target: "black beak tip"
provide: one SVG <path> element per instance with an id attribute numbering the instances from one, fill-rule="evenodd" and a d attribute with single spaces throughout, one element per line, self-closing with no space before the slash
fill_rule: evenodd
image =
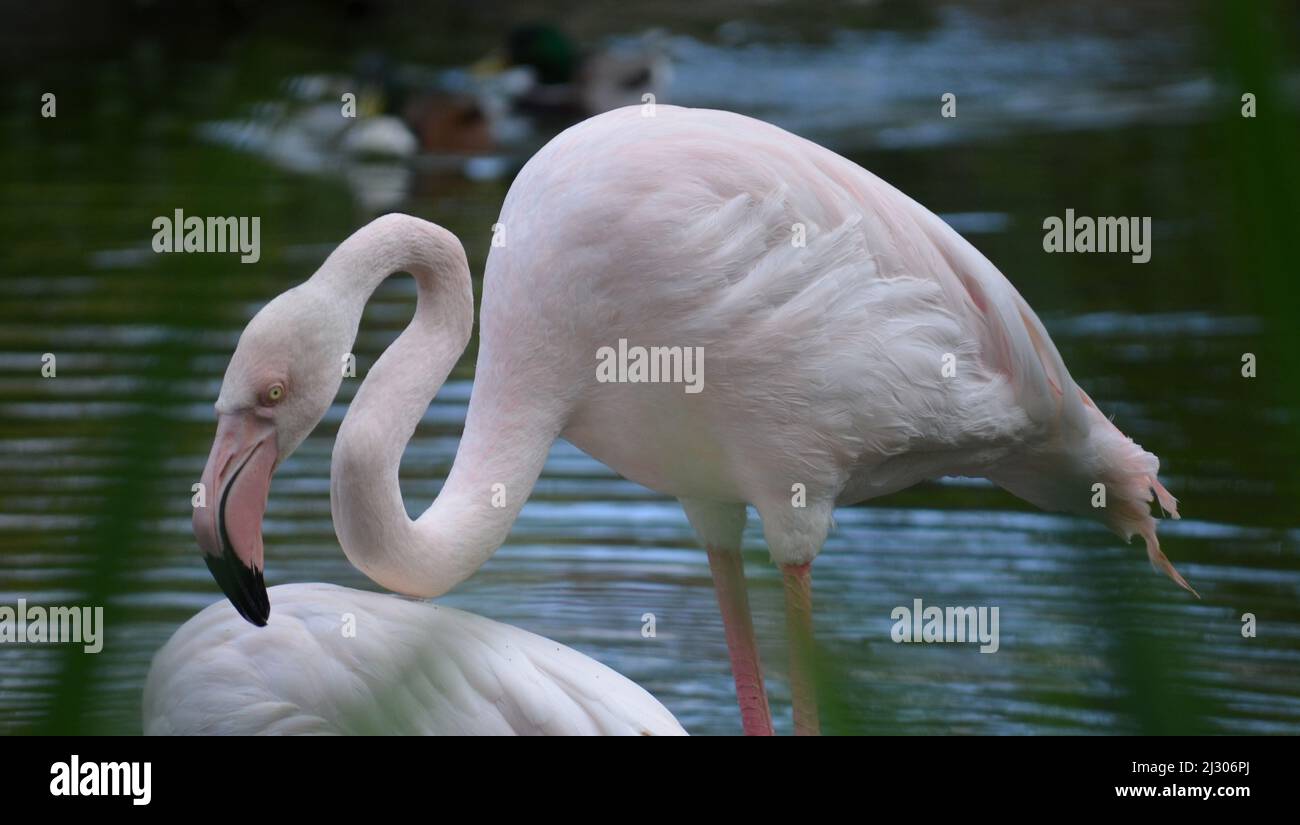
<path id="1" fill-rule="evenodd" d="M 245 620 L 258 627 L 265 626 L 269 620 L 270 605 L 262 571 L 242 564 L 228 550 L 219 558 L 204 554 L 205 563 L 221 589 L 238 612 Z"/>

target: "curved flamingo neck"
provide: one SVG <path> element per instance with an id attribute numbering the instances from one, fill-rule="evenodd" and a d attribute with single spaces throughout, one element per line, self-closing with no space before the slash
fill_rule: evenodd
<path id="1" fill-rule="evenodd" d="M 350 311 L 353 336 L 366 302 L 378 285 L 395 272 L 410 272 L 418 286 L 417 308 L 410 324 L 368 371 L 339 429 L 331 465 L 331 507 L 336 533 L 349 560 L 376 582 L 395 591 L 427 597 L 442 594 L 471 574 L 503 543 L 540 470 L 540 463 L 493 461 L 487 450 L 497 439 L 480 424 L 467 424 L 456 461 L 437 499 L 417 521 L 408 517 L 399 486 L 399 465 L 406 446 L 432 400 L 464 350 L 472 331 L 474 308 L 470 274 L 463 249 L 454 235 L 438 226 L 409 216 L 392 215 L 378 220 L 340 245 L 311 280 Z M 494 497 L 494 484 L 503 484 L 507 495 Z"/>

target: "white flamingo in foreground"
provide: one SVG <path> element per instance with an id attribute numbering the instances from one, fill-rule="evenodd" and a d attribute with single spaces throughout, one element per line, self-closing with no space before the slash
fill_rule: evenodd
<path id="1" fill-rule="evenodd" d="M 268 620 L 260 524 L 272 473 L 314 427 L 331 404 L 369 294 L 394 272 L 413 274 L 420 292 L 413 322 L 370 369 L 340 428 L 332 463 L 331 500 L 336 532 L 349 559 L 376 582 L 399 593 L 435 597 L 468 578 L 503 543 L 560 435 L 630 479 L 679 499 L 708 552 L 746 733 L 772 732 L 739 554 L 747 503 L 755 507 L 786 586 L 795 731 L 817 733 L 817 711 L 807 652 L 812 629 L 810 568 L 831 526 L 833 509 L 946 475 L 981 476 L 1042 507 L 1095 517 L 1122 536 L 1143 535 L 1152 563 L 1187 588 L 1158 546 L 1151 498 L 1176 517 L 1175 501 L 1157 480 L 1159 460 L 1119 432 L 1075 383 L 1038 317 L 994 266 L 938 217 L 840 155 L 767 124 L 725 112 L 657 106 L 652 117 L 633 107 L 596 116 L 553 139 L 518 174 L 500 214 L 501 237 L 487 261 L 475 382 L 456 461 L 437 499 L 417 520 L 407 517 L 397 473 L 404 446 L 470 337 L 473 309 L 470 276 L 460 242 L 440 227 L 404 215 L 381 217 L 346 240 L 308 281 L 274 299 L 248 324 L 230 364 L 217 402 L 218 432 L 203 479 L 218 506 L 195 512 L 195 529 L 216 578 L 244 616 L 258 625 Z M 598 350 L 627 347 L 702 347 L 703 391 L 688 393 L 682 383 L 600 382 Z M 1106 487 L 1106 507 L 1092 507 L 1098 482 Z"/>
<path id="2" fill-rule="evenodd" d="M 488 735 L 681 735 L 685 733 L 669 711 L 639 686 L 585 655 L 534 634 L 453 608 L 314 582 L 273 587 L 277 613 L 265 628 L 252 627 L 226 601 L 211 605 L 181 627 L 155 657 L 146 682 L 143 705 L 145 735 L 361 734 Z"/>

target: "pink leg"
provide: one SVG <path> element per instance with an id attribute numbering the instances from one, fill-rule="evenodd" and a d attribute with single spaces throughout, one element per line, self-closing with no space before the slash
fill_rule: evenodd
<path id="1" fill-rule="evenodd" d="M 771 715 L 763 682 L 744 578 L 743 561 L 738 550 L 723 550 L 710 547 L 707 554 L 722 617 L 745 735 L 773 735 Z"/>
<path id="2" fill-rule="evenodd" d="M 812 590 L 810 564 L 782 566 L 788 632 L 791 655 L 791 684 L 796 735 L 820 735 L 820 729 L 813 675 Z"/>

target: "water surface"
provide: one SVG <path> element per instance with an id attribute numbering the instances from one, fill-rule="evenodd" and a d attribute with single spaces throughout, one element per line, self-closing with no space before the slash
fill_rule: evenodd
<path id="1" fill-rule="evenodd" d="M 872 18 L 829 30 L 765 16 L 745 25 L 724 10 L 667 21 L 679 66 L 673 101 L 730 108 L 762 116 L 840 150 L 949 219 L 1005 272 L 1040 313 L 1078 381 L 1125 432 L 1156 453 L 1186 518 L 1160 527 L 1165 551 L 1205 598 L 1196 601 L 1150 570 L 1142 550 L 1085 521 L 1039 512 L 986 483 L 947 479 L 841 512 L 814 573 L 818 634 L 828 656 L 826 726 L 831 731 L 934 733 L 1300 732 L 1300 533 L 1295 516 L 1295 418 L 1267 379 L 1241 377 L 1241 354 L 1278 355 L 1249 268 L 1232 268 L 1224 201 L 1213 193 L 1223 170 L 1211 111 L 1223 94 L 1180 19 L 1147 37 L 1047 19 L 1032 27 L 938 9 L 892 28 Z M 355 185 L 366 170 L 298 172 L 203 136 L 203 124 L 250 117 L 301 73 L 347 69 L 347 52 L 268 24 L 186 54 L 150 38 L 29 73 L 3 92 L 0 235 L 0 603 L 105 603 L 109 627 L 104 653 L 86 658 L 65 648 L 0 646 L 0 730 L 139 731 L 140 690 L 151 656 L 182 622 L 220 596 L 190 537 L 190 493 L 211 444 L 213 399 L 240 328 L 264 301 L 308 276 L 333 246 L 380 209 L 400 209 L 441 223 L 462 238 L 478 273 L 509 177 L 474 182 L 454 168 L 408 170 L 378 203 Z M 505 547 L 473 578 L 441 601 L 568 643 L 644 685 L 695 734 L 739 732 L 726 653 L 706 562 L 677 503 L 631 483 L 561 441 Z M 268 584 L 316 580 L 372 588 L 337 549 L 328 512 L 328 464 L 333 437 L 357 382 L 347 380 L 333 410 L 275 478 L 265 522 Z M 409 510 L 420 512 L 435 495 L 453 457 L 472 383 L 473 344 L 406 450 L 402 479 Z M 233 256 L 151 254 L 151 220 L 178 207 L 192 214 L 262 216 L 262 261 L 241 266 Z M 1153 215 L 1154 256 L 1140 267 L 1124 256 L 1044 254 L 1041 221 L 1070 207 L 1090 215 Z M 918 598 L 927 604 L 999 606 L 1001 651 L 892 643 L 890 610 Z M 790 729 L 779 579 L 753 516 L 744 543 L 755 617 L 780 731 Z M 356 348 L 359 377 L 411 317 L 412 283 L 394 278 L 369 305 Z M 398 56 L 438 66 L 464 62 L 495 42 L 499 24 L 470 17 L 454 46 L 395 37 Z M 575 24 L 590 39 L 627 37 L 648 10 L 623 18 L 611 11 Z M 47 85 L 61 94 L 57 121 L 34 119 L 34 100 Z M 936 116 L 942 91 L 958 93 L 959 118 L 947 123 Z M 57 378 L 40 377 L 41 355 L 57 354 Z M 1241 635 L 1245 612 L 1258 618 L 1258 637 Z M 656 637 L 641 636 L 643 614 L 656 616 Z"/>

